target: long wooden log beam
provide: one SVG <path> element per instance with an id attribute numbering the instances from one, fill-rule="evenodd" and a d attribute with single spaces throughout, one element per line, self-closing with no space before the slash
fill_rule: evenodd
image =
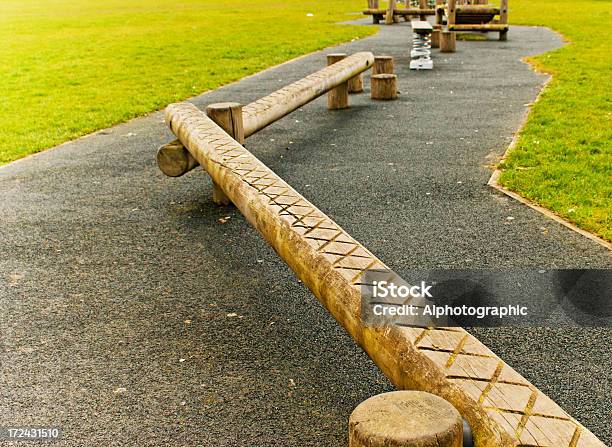
<path id="1" fill-rule="evenodd" d="M 431 8 L 400 8 L 394 10 L 394 15 L 399 16 L 403 16 L 408 15 L 412 16 L 421 15 L 435 15 L 435 9 Z M 386 15 L 387 11 L 386 9 L 367 9 L 363 11 L 363 15 Z"/>
<path id="2" fill-rule="evenodd" d="M 449 24 L 448 27 L 449 30 L 458 31 L 505 31 L 509 29 L 509 24 L 492 23 L 487 24 Z"/>
<path id="3" fill-rule="evenodd" d="M 308 103 L 359 76 L 374 64 L 374 55 L 370 52 L 359 52 L 340 60 L 340 61 L 276 91 L 243 107 L 242 112 L 243 128 L 245 137 L 250 136 Z M 176 140 L 158 149 L 157 159 L 159 168 L 168 176 L 175 177 L 183 175 L 198 165 L 184 148 Z"/>
<path id="4" fill-rule="evenodd" d="M 461 328 L 367 327 L 361 319 L 361 291 L 358 284 L 365 271 L 372 269 L 386 269 L 385 265 L 322 212 L 304 198 L 192 104 L 181 103 L 168 106 L 165 113 L 167 123 L 187 149 L 250 222 L 335 318 L 398 388 L 426 391 L 437 395 L 452 403 L 469 422 L 478 447 L 540 446 L 545 447 L 606 447 L 597 438 L 470 334 Z"/>

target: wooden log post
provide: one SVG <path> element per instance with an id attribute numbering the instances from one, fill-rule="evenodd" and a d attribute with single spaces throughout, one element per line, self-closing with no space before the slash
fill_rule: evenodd
<path id="1" fill-rule="evenodd" d="M 372 13 L 372 17 L 373 21 L 374 24 L 378 24 L 380 21 L 381 14 L 374 12 L 379 10 L 379 0 L 368 0 L 368 11 L 365 11 Z"/>
<path id="2" fill-rule="evenodd" d="M 358 74 L 358 75 L 348 80 L 348 94 L 362 93 L 364 89 L 364 85 L 363 76 L 362 74 Z"/>
<path id="3" fill-rule="evenodd" d="M 351 79 L 373 66 L 375 56 L 369 52 L 359 52 L 342 59 L 339 63 L 327 67 L 243 107 L 242 112 L 244 137 L 248 137 L 290 113 Z M 168 176 L 176 177 L 184 174 L 197 166 L 197 162 L 182 146 L 177 140 L 159 148 L 157 155 L 158 167 Z"/>
<path id="4" fill-rule="evenodd" d="M 508 0 L 501 0 L 500 5 L 500 21 L 499 19 L 500 24 L 508 25 Z M 499 40 L 502 41 L 506 41 L 507 39 L 508 29 L 505 29 L 499 32 Z"/>
<path id="5" fill-rule="evenodd" d="M 456 32 L 452 31 L 445 30 L 441 32 L 440 41 L 440 51 L 444 53 L 450 53 L 455 52 L 456 48 Z"/>
<path id="6" fill-rule="evenodd" d="M 211 120 L 215 122 L 220 127 L 230 136 L 240 144 L 244 144 L 245 137 L 243 123 L 242 105 L 238 103 L 220 103 L 212 104 L 206 107 L 206 113 Z M 218 205 L 229 205 L 230 201 L 218 184 L 213 181 L 213 193 L 212 198 L 214 203 Z"/>
<path id="7" fill-rule="evenodd" d="M 434 28 L 431 35 L 431 48 L 440 48 L 440 42 L 441 30 L 436 28 Z"/>
<path id="8" fill-rule="evenodd" d="M 388 6 L 385 17 L 385 24 L 390 25 L 394 23 L 396 19 L 395 16 L 396 4 L 396 0 L 389 0 Z"/>
<path id="9" fill-rule="evenodd" d="M 422 21 L 426 21 L 427 19 L 427 15 L 421 12 L 428 9 L 427 0 L 419 0 L 419 8 L 421 11 L 419 18 Z"/>
<path id="10" fill-rule="evenodd" d="M 328 105 L 328 110 L 334 110 L 345 109 L 349 107 L 348 102 L 349 84 L 348 80 L 331 90 L 327 93 Z M 343 53 L 327 54 L 327 65 L 330 66 L 346 58 L 347 54 Z"/>
<path id="11" fill-rule="evenodd" d="M 374 64 L 373 68 L 372 75 L 383 74 L 394 74 L 394 60 L 392 56 L 382 55 L 378 56 L 375 56 L 374 60 Z"/>
<path id="12" fill-rule="evenodd" d="M 447 401 L 433 394 L 416 391 L 397 391 L 380 394 L 372 397 L 357 406 L 352 413 L 349 420 L 349 447 L 405 447 L 409 446 L 428 447 L 461 447 L 463 443 L 463 421 L 459 412 Z"/>
<path id="13" fill-rule="evenodd" d="M 456 0 L 448 0 L 447 9 L 447 24 L 448 26 L 455 25 L 456 23 Z"/>
<path id="14" fill-rule="evenodd" d="M 378 100 L 392 100 L 397 98 L 397 76 L 394 74 L 378 74 L 371 76 L 371 99 Z"/>
<path id="15" fill-rule="evenodd" d="M 392 325 L 378 326 L 368 324 L 362 317 L 362 290 L 358 285 L 368 270 L 389 271 L 387 266 L 232 138 L 193 104 L 181 103 L 168 106 L 165 112 L 166 121 L 177 137 L 246 218 L 296 274 L 398 389 L 408 389 L 433 393 L 450 402 L 470 425 L 475 445 L 482 447 L 515 447 L 519 445 L 536 445 L 553 447 L 606 447 L 603 443 L 544 394 L 464 329 L 455 327 L 412 327 Z"/>

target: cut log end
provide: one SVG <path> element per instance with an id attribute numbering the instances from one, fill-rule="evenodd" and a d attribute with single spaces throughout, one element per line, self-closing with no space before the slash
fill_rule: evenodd
<path id="1" fill-rule="evenodd" d="M 159 169 L 166 175 L 170 177 L 178 177 L 183 175 L 198 165 L 198 163 L 178 139 L 171 142 L 160 147 L 157 152 L 156 158 Z"/>
<path id="2" fill-rule="evenodd" d="M 378 74 L 371 77 L 371 98 L 375 100 L 392 100 L 397 98 L 397 76 L 394 74 Z"/>
<path id="3" fill-rule="evenodd" d="M 463 443 L 463 422 L 460 414 L 451 404 L 439 397 L 429 393 L 414 391 L 396 391 L 382 394 L 372 397 L 357 406 L 349 418 L 349 447 L 403 447 L 408 446 L 431 447 L 461 447 Z"/>

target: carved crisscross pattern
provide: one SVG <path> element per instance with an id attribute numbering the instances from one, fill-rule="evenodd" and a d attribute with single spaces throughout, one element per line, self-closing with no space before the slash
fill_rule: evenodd
<path id="1" fill-rule="evenodd" d="M 460 328 L 424 328 L 406 327 L 401 329 L 406 338 L 413 343 L 420 353 L 428 357 L 465 396 L 475 402 L 508 434 L 515 440 L 515 445 L 525 447 L 568 447 L 605 446 L 595 436 L 578 423 L 556 404 L 466 331 Z M 180 116 L 180 121 L 195 130 L 184 134 L 179 129 L 178 136 L 190 148 L 189 141 L 196 141 L 208 151 L 206 155 L 214 163 L 222 165 L 258 192 L 287 224 L 324 258 L 354 287 L 359 287 L 360 279 L 368 269 L 387 269 L 385 265 L 323 213 L 294 190 L 285 182 L 191 104 L 170 105 L 168 116 Z"/>
<path id="2" fill-rule="evenodd" d="M 363 53 L 356 53 L 305 77 L 268 95 L 257 100 L 243 107 L 243 117 L 245 129 L 250 129 L 254 126 L 250 124 L 257 121 L 256 116 L 267 114 L 272 107 L 277 107 L 282 104 L 290 104 L 294 102 L 294 98 L 301 96 L 303 92 L 310 91 L 315 91 L 316 96 L 323 94 L 327 90 L 326 81 L 338 74 L 355 66 L 356 63 L 366 62 L 363 67 L 364 71 L 371 64 L 364 58 Z"/>

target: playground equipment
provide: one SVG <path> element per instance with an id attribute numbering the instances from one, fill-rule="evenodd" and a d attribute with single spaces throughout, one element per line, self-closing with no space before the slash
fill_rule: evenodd
<path id="1" fill-rule="evenodd" d="M 427 16 L 432 16 L 436 14 L 435 3 L 436 0 L 404 0 L 402 8 L 398 7 L 398 0 L 389 0 L 387 9 L 381 9 L 379 0 L 368 0 L 368 8 L 362 12 L 366 15 L 371 15 L 373 19 L 373 23 L 377 24 L 384 19 L 386 24 L 390 24 L 398 22 L 401 16 L 406 21 L 413 17 L 425 20 Z"/>
<path id="2" fill-rule="evenodd" d="M 432 25 L 426 21 L 413 20 L 411 23 L 413 34 L 413 48 L 411 51 L 411 56 L 410 69 L 418 70 L 425 69 L 433 69 L 433 62 L 431 58 L 431 36 L 433 29 Z"/>
<path id="3" fill-rule="evenodd" d="M 449 31 L 467 31 L 490 32 L 499 32 L 499 41 L 506 41 L 509 28 L 508 19 L 508 0 L 500 0 L 500 6 L 498 7 L 487 3 L 487 0 L 449 0 L 446 5 L 440 4 L 436 6 L 436 22 L 439 26 L 445 23 Z"/>
<path id="4" fill-rule="evenodd" d="M 461 328 L 402 326 L 368 326 L 361 317 L 362 294 L 360 285 L 366 273 L 373 269 L 390 271 L 382 262 L 249 152 L 203 112 L 187 102 L 168 106 L 165 112 L 166 122 L 189 153 L 207 172 L 215 183 L 337 320 L 398 388 L 431 392 L 451 403 L 469 423 L 477 446 L 482 447 L 513 447 L 520 446 L 561 447 L 606 447 L 597 438 L 469 333 Z"/>
<path id="5" fill-rule="evenodd" d="M 222 122 L 222 127 L 229 130 L 231 135 L 240 143 L 244 143 L 244 139 L 324 94 L 328 92 L 328 106 L 329 110 L 348 108 L 348 93 L 363 91 L 363 81 L 360 75 L 374 64 L 374 55 L 369 52 L 360 52 L 346 58 L 346 54 L 328 55 L 328 67 L 323 69 L 243 107 L 232 103 L 217 104 L 207 108 L 207 112 L 217 123 Z M 192 157 L 179 141 L 174 141 L 161 147 L 157 154 L 157 162 L 160 169 L 164 174 L 173 177 L 181 176 L 198 166 L 198 162 Z"/>

